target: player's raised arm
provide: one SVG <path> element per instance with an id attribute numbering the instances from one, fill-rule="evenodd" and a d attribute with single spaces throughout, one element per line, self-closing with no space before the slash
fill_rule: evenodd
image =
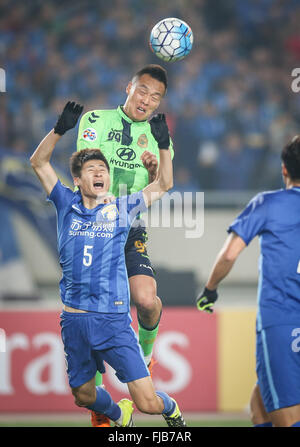
<path id="1" fill-rule="evenodd" d="M 147 169 L 149 173 L 149 178 L 151 175 L 155 180 L 145 188 L 143 190 L 146 205 L 149 206 L 155 201 L 162 197 L 164 193 L 173 187 L 173 168 L 172 164 L 171 153 L 169 149 L 170 143 L 169 131 L 164 114 L 158 114 L 150 120 L 151 129 L 152 133 L 158 144 L 160 152 L 160 164 L 157 175 L 153 175 L 157 170 L 157 159 L 151 152 L 146 151 L 142 154 L 141 159 L 144 165 Z"/>
<path id="2" fill-rule="evenodd" d="M 64 133 L 75 126 L 84 107 L 74 102 L 68 102 L 65 106 L 62 113 L 59 117 L 54 129 L 52 129 L 40 143 L 30 159 L 31 165 L 42 184 L 47 194 L 49 195 L 57 182 L 57 176 L 50 162 L 51 157 L 56 144 Z"/>

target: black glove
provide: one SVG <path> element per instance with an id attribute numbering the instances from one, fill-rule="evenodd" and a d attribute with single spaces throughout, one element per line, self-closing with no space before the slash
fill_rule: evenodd
<path id="1" fill-rule="evenodd" d="M 80 105 L 69 101 L 65 106 L 63 110 L 63 111 L 59 117 L 57 122 L 54 128 L 54 133 L 56 133 L 60 135 L 62 135 L 67 131 L 72 128 L 76 126 L 77 121 L 83 110 L 83 106 Z"/>
<path id="2" fill-rule="evenodd" d="M 201 294 L 196 298 L 196 305 L 198 310 L 203 311 L 210 313 L 214 312 L 213 311 L 212 307 L 218 297 L 217 289 L 213 290 L 210 290 L 205 287 L 205 288 Z"/>
<path id="3" fill-rule="evenodd" d="M 170 140 L 168 127 L 166 121 L 165 115 L 163 114 L 156 114 L 149 122 L 151 129 L 152 135 L 153 135 L 158 144 L 159 149 L 164 149 L 168 150 L 170 145 Z"/>

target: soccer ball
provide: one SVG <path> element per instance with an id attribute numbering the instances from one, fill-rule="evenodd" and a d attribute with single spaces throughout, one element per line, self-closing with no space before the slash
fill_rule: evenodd
<path id="1" fill-rule="evenodd" d="M 190 27 L 182 20 L 175 18 L 166 18 L 156 24 L 151 31 L 149 44 L 151 49 L 157 56 L 165 61 L 170 62 L 181 60 L 190 53 L 193 42 L 193 33 Z"/>

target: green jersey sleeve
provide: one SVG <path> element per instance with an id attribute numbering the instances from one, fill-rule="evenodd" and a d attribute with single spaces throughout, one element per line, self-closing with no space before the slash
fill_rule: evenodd
<path id="1" fill-rule="evenodd" d="M 88 148 L 100 148 L 100 138 L 102 129 L 102 121 L 98 119 L 101 111 L 96 110 L 94 111 L 88 112 L 83 115 L 80 121 L 77 140 L 77 151 Z M 97 121 L 97 126 L 94 125 Z"/>

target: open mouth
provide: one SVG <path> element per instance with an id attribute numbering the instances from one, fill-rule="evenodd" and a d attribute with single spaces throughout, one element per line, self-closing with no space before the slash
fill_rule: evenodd
<path id="1" fill-rule="evenodd" d="M 142 113 L 145 113 L 147 111 L 145 109 L 141 107 L 137 107 L 137 110 Z"/>
<path id="2" fill-rule="evenodd" d="M 92 185 L 97 189 L 100 188 L 103 188 L 104 184 L 101 182 L 96 182 Z"/>

